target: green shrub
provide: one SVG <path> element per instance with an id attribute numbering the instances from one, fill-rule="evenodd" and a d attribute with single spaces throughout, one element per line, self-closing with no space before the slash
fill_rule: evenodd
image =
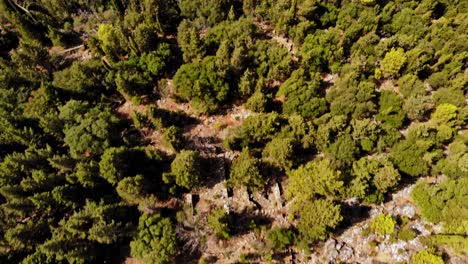
<path id="1" fill-rule="evenodd" d="M 174 178 L 177 185 L 185 188 L 189 190 L 192 189 L 200 184 L 201 172 L 200 156 L 197 151 L 185 150 L 179 153 L 171 164 L 171 174 Z"/>
<path id="2" fill-rule="evenodd" d="M 405 120 L 406 116 L 405 112 L 403 110 L 403 99 L 396 94 L 392 92 L 388 91 L 383 91 L 380 96 L 379 101 L 379 105 L 380 107 L 378 115 L 376 117 L 377 119 L 390 127 L 395 128 L 400 128 Z"/>
<path id="3" fill-rule="evenodd" d="M 245 105 L 246 108 L 254 112 L 256 112 L 261 113 L 266 111 L 266 109 L 268 102 L 268 98 L 264 93 L 260 91 L 256 91 L 247 101 Z"/>
<path id="4" fill-rule="evenodd" d="M 277 228 L 269 231 L 267 234 L 268 243 L 271 248 L 275 250 L 282 250 L 287 248 L 294 243 L 294 233 L 290 230 Z"/>
<path id="5" fill-rule="evenodd" d="M 229 180 L 227 181 L 227 185 L 232 188 L 240 187 L 244 186 L 250 189 L 259 189 L 263 187 L 265 183 L 265 179 L 263 179 L 259 169 L 259 159 L 251 155 L 249 149 L 244 148 L 239 157 L 234 160 L 231 167 Z"/>
<path id="6" fill-rule="evenodd" d="M 207 225 L 212 231 L 215 235 L 221 238 L 227 239 L 231 237 L 230 230 L 230 222 L 231 222 L 229 214 L 222 208 L 218 208 L 211 210 L 207 218 Z"/>
<path id="7" fill-rule="evenodd" d="M 391 216 L 383 214 L 380 214 L 371 220 L 370 225 L 370 229 L 373 233 L 381 235 L 390 235 L 394 233 L 395 227 L 396 222 L 395 221 Z"/>
<path id="8" fill-rule="evenodd" d="M 182 148 L 183 140 L 182 129 L 176 126 L 171 126 L 165 131 L 163 136 L 164 142 L 164 143 L 174 151 L 177 151 Z"/>
<path id="9" fill-rule="evenodd" d="M 295 140 L 291 138 L 281 138 L 277 137 L 267 144 L 262 152 L 263 160 L 267 163 L 279 169 L 289 170 L 293 166 L 294 162 L 294 156 Z"/>
<path id="10" fill-rule="evenodd" d="M 423 250 L 414 254 L 411 258 L 411 263 L 414 264 L 444 264 L 444 260 L 439 256 L 432 253 L 427 250 Z"/>
<path id="11" fill-rule="evenodd" d="M 417 235 L 415 231 L 409 228 L 403 228 L 398 234 L 398 239 L 405 241 L 408 241 L 414 239 L 416 236 Z"/>
<path id="12" fill-rule="evenodd" d="M 343 219 L 340 206 L 332 201 L 327 199 L 317 199 L 317 200 L 305 202 L 299 210 L 300 219 L 297 227 L 300 235 L 301 240 L 305 243 L 310 243 L 319 240 L 325 240 L 328 236 L 337 226 Z"/>
<path id="13" fill-rule="evenodd" d="M 155 264 L 162 263 L 170 263 L 172 258 L 177 252 L 177 240 L 174 227 L 169 219 L 162 217 L 158 214 L 149 215 L 144 213 L 140 218 L 138 228 L 138 233 L 134 240 L 130 242 L 131 256 L 141 259 L 145 263 Z"/>
<path id="14" fill-rule="evenodd" d="M 386 53 L 384 58 L 381 62 L 381 69 L 385 78 L 395 76 L 397 76 L 400 71 L 405 64 L 406 64 L 407 58 L 403 49 L 402 48 L 398 48 L 398 49 L 393 48 L 388 52 Z"/>

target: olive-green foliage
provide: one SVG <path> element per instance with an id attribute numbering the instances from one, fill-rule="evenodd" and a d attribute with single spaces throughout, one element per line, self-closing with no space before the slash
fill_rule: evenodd
<path id="1" fill-rule="evenodd" d="M 71 100 L 64 105 L 60 107 L 59 108 L 59 118 L 66 123 L 72 124 L 80 121 L 87 112 L 89 111 L 90 107 L 89 103 L 85 101 Z"/>
<path id="2" fill-rule="evenodd" d="M 119 69 L 112 73 L 115 80 L 115 85 L 118 92 L 128 101 L 134 101 L 134 98 L 140 96 L 148 94 L 152 90 L 153 86 L 151 77 L 143 72 L 139 67 L 134 61 L 129 61 L 120 63 L 115 66 Z"/>
<path id="3" fill-rule="evenodd" d="M 350 162 L 354 160 L 355 155 L 358 154 L 359 149 L 357 147 L 355 143 L 350 135 L 346 133 L 336 138 L 336 140 L 332 143 L 330 143 L 328 147 L 323 151 L 328 154 L 332 157 L 340 161 L 346 162 Z"/>
<path id="4" fill-rule="evenodd" d="M 182 16 L 193 20 L 198 18 L 210 26 L 212 26 L 221 21 L 225 19 L 227 15 L 232 4 L 231 1 L 223 0 L 219 1 L 215 0 L 204 1 L 200 0 L 193 1 L 187 0 L 178 1 L 178 5 L 181 11 Z"/>
<path id="5" fill-rule="evenodd" d="M 227 239 L 231 236 L 230 231 L 231 228 L 230 223 L 231 222 L 229 214 L 222 208 L 216 208 L 212 210 L 211 210 L 207 218 L 207 225 L 215 235 L 221 238 Z"/>
<path id="6" fill-rule="evenodd" d="M 283 121 L 277 113 L 273 112 L 272 113 L 258 114 L 253 115 L 246 118 L 243 123 L 241 127 L 237 128 L 231 136 L 227 138 L 224 143 L 226 147 L 236 150 L 240 150 L 244 147 L 261 145 L 274 138 L 274 135 L 279 132 L 282 122 Z"/>
<path id="7" fill-rule="evenodd" d="M 343 50 L 340 45 L 342 41 L 340 31 L 333 28 L 327 31 L 323 30 L 317 30 L 314 34 L 310 34 L 305 38 L 304 43 L 301 49 L 302 63 L 308 70 L 315 72 L 322 72 L 330 70 L 334 72 L 338 70 L 342 60 L 343 60 Z"/>
<path id="8" fill-rule="evenodd" d="M 55 87 L 77 94 L 82 94 L 90 96 L 95 96 L 106 91 L 105 80 L 105 71 L 101 65 L 96 61 L 92 61 L 87 63 L 81 62 L 77 62 L 73 63 L 70 67 L 63 70 L 54 73 L 54 79 L 52 83 Z"/>
<path id="9" fill-rule="evenodd" d="M 429 221 L 435 223 L 442 222 L 443 224 L 444 232 L 455 234 L 462 234 L 466 232 L 468 228 L 468 220 L 467 222 L 468 208 L 464 202 L 468 196 L 468 192 L 467 185 L 468 179 L 466 177 L 459 179 L 447 179 L 437 185 L 432 185 L 423 181 L 417 183 L 412 192 L 412 197 L 415 203 L 421 210 L 422 216 Z"/>
<path id="10" fill-rule="evenodd" d="M 299 211 L 300 217 L 298 225 L 298 229 L 301 239 L 307 242 L 314 242 L 317 240 L 325 240 L 333 229 L 343 220 L 340 210 L 340 206 L 335 204 L 333 201 L 326 199 L 319 199 L 305 202 Z"/>
<path id="11" fill-rule="evenodd" d="M 390 164 L 388 164 L 388 165 L 381 168 L 380 169 L 375 175 L 373 180 L 374 184 L 379 191 L 383 193 L 385 193 L 390 190 L 397 186 L 401 178 L 399 172 Z"/>
<path id="12" fill-rule="evenodd" d="M 441 171 L 445 175 L 451 178 L 464 178 L 468 177 L 468 168 L 466 164 L 468 164 L 468 149 L 467 142 L 468 140 L 466 131 L 465 133 L 460 135 L 456 137 L 452 143 L 448 145 L 448 154 L 446 158 L 441 160 L 437 163 L 437 169 Z"/>
<path id="13" fill-rule="evenodd" d="M 159 167 L 161 159 L 157 152 L 155 152 L 136 147 L 137 148 L 128 148 L 123 146 L 121 147 L 114 147 L 106 149 L 100 160 L 99 165 L 100 176 L 102 177 L 110 183 L 115 186 L 124 178 L 141 174 L 145 176 L 151 176 L 153 180 L 157 180 L 161 172 Z"/>
<path id="14" fill-rule="evenodd" d="M 327 101 L 330 103 L 330 112 L 334 115 L 351 115 L 355 118 L 359 118 L 368 117 L 375 113 L 377 107 L 373 99 L 376 97 L 375 86 L 372 82 L 365 80 L 360 80 L 356 73 L 357 69 L 352 69 L 350 73 L 345 73 L 342 77 L 337 80 L 336 84 L 332 86 L 326 96 Z"/>
<path id="15" fill-rule="evenodd" d="M 429 247 L 449 247 L 451 252 L 457 255 L 462 256 L 468 253 L 468 242 L 464 234 L 458 234 L 460 235 L 452 234 L 437 234 L 423 237 L 423 243 Z"/>
<path id="16" fill-rule="evenodd" d="M 262 157 L 263 161 L 281 170 L 289 170 L 294 164 L 294 154 L 296 141 L 292 138 L 282 138 L 276 137 L 266 145 L 262 153 Z"/>
<path id="17" fill-rule="evenodd" d="M 463 107 L 465 104 L 464 96 L 464 92 L 462 90 L 458 89 L 440 88 L 442 89 L 439 89 L 433 93 L 433 99 L 436 104 L 442 104 L 446 103 L 458 106 L 459 107 Z"/>
<path id="18" fill-rule="evenodd" d="M 97 38 L 101 45 L 102 51 L 112 59 L 116 61 L 118 56 L 124 53 L 124 51 L 120 44 L 120 40 L 122 36 L 121 28 L 117 27 L 112 24 L 100 24 L 97 33 Z"/>
<path id="19" fill-rule="evenodd" d="M 364 199 L 370 195 L 375 188 L 381 193 L 386 193 L 396 187 L 401 178 L 400 174 L 394 167 L 392 163 L 385 157 L 364 157 L 353 163 L 351 174 L 352 177 L 346 189 L 347 196 Z"/>
<path id="20" fill-rule="evenodd" d="M 310 74 L 311 76 L 307 73 L 302 68 L 293 72 L 290 78 L 283 83 L 278 91 L 277 96 L 286 98 L 286 100 L 283 104 L 283 113 L 288 114 L 297 113 L 304 117 L 317 117 L 324 113 L 327 109 L 325 99 L 320 96 L 320 83 L 318 74 Z"/>
<path id="21" fill-rule="evenodd" d="M 260 113 L 265 112 L 267 107 L 268 101 L 268 97 L 261 91 L 256 91 L 246 102 L 245 107 L 251 111 Z"/>
<path id="22" fill-rule="evenodd" d="M 275 250 L 283 250 L 287 248 L 294 243 L 294 235 L 293 231 L 286 229 L 276 228 L 268 231 L 267 236 L 269 247 L 270 247 Z"/>
<path id="23" fill-rule="evenodd" d="M 260 162 L 258 158 L 252 156 L 248 148 L 244 148 L 239 156 L 233 162 L 230 171 L 230 175 L 227 184 L 230 187 L 246 187 L 250 189 L 259 189 L 263 187 L 265 183 L 265 180 L 260 172 L 259 168 Z"/>
<path id="24" fill-rule="evenodd" d="M 381 62 L 381 67 L 383 74 L 383 76 L 387 78 L 388 77 L 397 76 L 404 65 L 406 64 L 407 58 L 403 49 L 401 48 L 397 48 L 399 49 L 392 48 L 390 51 L 385 54 L 385 56 Z"/>
<path id="25" fill-rule="evenodd" d="M 245 42 L 250 47 L 253 43 L 253 39 L 258 30 L 251 18 L 240 18 L 239 20 L 233 21 L 225 21 L 218 24 L 210 29 L 205 39 L 204 40 L 206 47 L 215 51 L 220 50 L 220 46 L 224 41 L 224 45 L 230 46 L 236 48 L 242 47 L 241 43 Z M 232 51 L 233 55 L 236 52 Z"/>
<path id="26" fill-rule="evenodd" d="M 199 185 L 201 180 L 201 161 L 198 152 L 189 150 L 184 150 L 176 155 L 176 157 L 171 164 L 171 173 L 175 180 L 175 182 L 178 186 L 183 187 L 190 190 Z"/>
<path id="27" fill-rule="evenodd" d="M 338 194 L 343 185 L 342 175 L 341 171 L 335 169 L 329 159 L 316 159 L 304 165 L 301 165 L 298 169 L 290 171 L 288 174 L 289 178 L 289 183 L 286 192 L 286 197 L 291 200 L 294 199 L 295 207 L 300 207 L 302 203 L 305 203 L 317 195 L 328 197 L 333 197 Z"/>
<path id="28" fill-rule="evenodd" d="M 118 184 L 116 188 L 117 192 L 121 198 L 131 205 L 139 203 L 145 196 L 145 186 L 147 183 L 142 175 L 138 175 L 134 177 L 127 177 L 121 180 Z"/>
<path id="29" fill-rule="evenodd" d="M 52 70 L 52 66 L 50 63 L 50 56 L 48 53 L 46 48 L 42 46 L 40 42 L 33 40 L 28 41 L 21 41 L 16 49 L 11 52 L 11 62 L 18 67 L 17 70 L 18 74 L 23 78 L 33 82 L 47 81 L 50 77 L 50 71 Z"/>
<path id="30" fill-rule="evenodd" d="M 405 241 L 409 241 L 415 238 L 417 235 L 415 231 L 409 228 L 404 228 L 398 232 L 398 238 L 401 240 Z"/>
<path id="31" fill-rule="evenodd" d="M 100 174 L 105 179 L 110 183 L 115 185 L 119 182 L 125 177 L 130 175 L 125 175 L 128 171 L 129 164 L 127 163 L 130 159 L 131 152 L 127 149 L 123 147 L 118 148 L 107 148 L 101 157 L 101 160 L 99 164 Z"/>
<path id="32" fill-rule="evenodd" d="M 175 231 L 173 225 L 169 219 L 165 218 L 158 214 L 149 215 L 144 213 L 140 218 L 138 226 L 138 233 L 134 240 L 130 242 L 131 255 L 134 257 L 139 259 L 148 264 L 171 263 L 173 257 L 177 252 L 177 240 Z"/>
<path id="33" fill-rule="evenodd" d="M 425 90 L 423 82 L 419 80 L 417 76 L 410 74 L 408 74 L 403 76 L 398 80 L 399 90 L 405 97 L 416 96 L 421 96 L 426 94 L 426 90 Z"/>
<path id="34" fill-rule="evenodd" d="M 288 124 L 283 126 L 280 132 L 277 137 L 283 138 L 290 138 L 295 140 L 297 147 L 301 144 L 303 149 L 308 149 L 312 148 L 313 140 L 312 136 L 314 129 L 311 122 L 307 121 L 302 117 L 298 115 L 292 115 L 288 117 Z"/>
<path id="35" fill-rule="evenodd" d="M 174 77 L 174 86 L 176 94 L 180 97 L 186 100 L 190 100 L 197 111 L 201 113 L 206 112 L 214 112 L 227 100 L 229 92 L 229 86 L 217 72 L 213 57 L 208 57 L 201 62 L 186 64 L 180 67 Z"/>
<path id="36" fill-rule="evenodd" d="M 458 109 L 456 106 L 449 104 L 442 104 L 440 105 L 439 105 L 431 116 L 431 120 L 432 120 L 437 123 L 435 124 L 441 125 L 443 124 L 448 125 L 452 127 L 457 124 L 457 115 Z"/>
<path id="37" fill-rule="evenodd" d="M 246 69 L 248 70 L 245 70 L 240 79 L 239 84 L 239 91 L 240 95 L 244 96 L 248 96 L 254 93 L 255 89 L 256 79 L 255 73 L 250 69 Z"/>
<path id="38" fill-rule="evenodd" d="M 352 131 L 351 135 L 354 141 L 357 142 L 359 147 L 364 151 L 371 151 L 375 146 L 380 133 L 381 133 L 381 129 L 379 125 L 378 125 L 370 119 L 366 118 L 367 119 L 355 119 L 351 120 L 351 126 L 353 131 Z"/>
<path id="39" fill-rule="evenodd" d="M 399 128 L 402 126 L 405 119 L 406 118 L 405 113 L 402 108 L 403 104 L 403 100 L 396 94 L 392 92 L 388 91 L 383 91 L 380 96 L 379 101 L 379 107 L 380 105 L 379 113 L 376 117 L 378 120 L 389 126 L 393 128 Z"/>
<path id="40" fill-rule="evenodd" d="M 101 154 L 103 151 L 111 146 L 117 135 L 117 127 L 118 119 L 106 109 L 102 110 L 98 108 L 93 108 L 69 126 L 65 127 L 64 132 L 65 136 L 64 141 L 70 149 L 71 156 L 75 158 L 81 158 Z"/>
<path id="41" fill-rule="evenodd" d="M 414 264 L 429 264 L 427 263 L 434 264 L 443 264 L 444 262 L 443 258 L 438 255 L 436 255 L 427 250 L 422 250 L 412 255 L 411 259 L 411 263 Z"/>
<path id="42" fill-rule="evenodd" d="M 77 164 L 76 163 L 75 171 L 74 175 L 72 175 L 68 178 L 68 182 L 69 181 L 75 182 L 75 180 L 85 187 L 96 187 L 100 183 L 99 178 L 99 165 L 96 161 L 94 161 L 88 162 L 81 162 Z M 73 180 L 69 179 L 72 178 Z"/>
<path id="43" fill-rule="evenodd" d="M 102 245 L 109 245 L 129 238 L 130 232 L 132 227 L 130 223 L 126 223 L 128 214 L 132 212 L 126 206 L 119 204 L 113 204 L 107 205 L 88 202 L 82 209 L 76 212 L 67 219 L 62 219 L 59 224 L 52 232 L 52 237 L 40 246 L 40 250 L 48 256 L 53 258 L 58 262 L 63 261 L 79 263 L 92 262 L 98 259 Z"/>
<path id="44" fill-rule="evenodd" d="M 395 221 L 390 215 L 380 214 L 379 215 L 375 217 L 371 220 L 369 228 L 370 228 L 370 231 L 376 234 L 381 235 L 389 235 L 393 234 L 395 230 L 395 226 L 396 222 Z"/>
<path id="45" fill-rule="evenodd" d="M 316 146 L 319 151 L 325 151 L 326 147 L 330 145 L 337 136 L 342 134 L 347 124 L 347 117 L 343 115 L 334 116 L 328 113 L 317 119 L 312 120 L 317 127 L 316 131 L 313 136 L 314 136 L 314 142 Z"/>
<path id="46" fill-rule="evenodd" d="M 420 121 L 426 118 L 427 116 L 428 111 L 430 110 L 432 106 L 431 104 L 431 100 L 430 96 L 416 96 L 414 97 L 410 97 L 405 100 L 403 107 L 403 109 L 410 120 Z"/>
<path id="47" fill-rule="evenodd" d="M 344 31 L 345 37 L 347 42 L 352 43 L 360 37 L 360 36 L 370 32 L 376 29 L 376 25 L 378 17 L 377 12 L 373 5 L 365 4 L 357 2 L 351 2 L 338 8 L 340 9 L 337 15 L 336 23 L 338 28 Z"/>
<path id="48" fill-rule="evenodd" d="M 133 111 L 131 115 L 132 121 L 134 126 L 137 128 L 141 129 L 145 127 L 149 127 L 150 126 L 150 122 L 147 116 L 143 113 L 137 112 L 138 111 Z M 135 99 L 140 97 L 134 97 L 134 100 L 131 101 L 133 101 L 137 100 L 137 104 L 139 100 Z M 132 102 L 133 104 L 136 102 Z"/>
<path id="49" fill-rule="evenodd" d="M 183 58 L 185 62 L 191 62 L 195 60 L 200 60 L 205 53 L 203 44 L 200 38 L 198 30 L 195 25 L 187 20 L 183 20 L 178 28 L 178 33 L 177 40 L 181 49 L 183 53 Z"/>
<path id="50" fill-rule="evenodd" d="M 171 58 L 172 54 L 169 44 L 165 43 L 160 43 L 157 49 L 149 52 L 142 53 L 139 62 L 140 67 L 145 70 L 149 73 L 154 76 L 163 76 L 166 71 L 168 67 L 168 62 Z"/>
<path id="51" fill-rule="evenodd" d="M 292 56 L 285 48 L 281 47 L 278 43 L 271 40 L 261 40 L 256 42 L 255 51 L 254 55 L 253 62 L 257 67 L 256 71 L 258 76 L 264 77 L 267 81 L 274 80 L 286 80 L 292 71 Z"/>
<path id="52" fill-rule="evenodd" d="M 13 250 L 26 250 L 31 251 L 34 247 L 43 242 L 42 237 L 46 236 L 49 232 L 47 224 L 43 221 L 32 221 L 21 225 L 17 225 L 13 228 L 5 230 L 4 238 L 7 243 L 11 246 Z M 27 235 L 30 229 L 34 229 L 38 233 Z"/>
<path id="53" fill-rule="evenodd" d="M 182 131 L 179 127 L 175 126 L 170 126 L 164 133 L 163 138 L 164 136 L 164 141 L 173 151 L 177 151 L 178 150 L 182 147 L 183 139 Z"/>
<path id="54" fill-rule="evenodd" d="M 45 16 L 42 12 L 34 12 L 34 10 L 31 11 L 25 8 L 13 1 L 9 0 L 2 0 L 0 3 L 0 9 L 3 16 L 17 27 L 22 39 L 27 40 L 36 40 L 41 42 L 44 44 L 51 42 L 50 41 L 47 36 L 48 28 L 53 30 L 56 25 L 57 21 L 49 16 Z M 47 10 L 45 13 L 47 14 Z"/>
<path id="55" fill-rule="evenodd" d="M 433 143 L 429 141 L 421 140 L 412 140 L 406 139 L 396 144 L 392 149 L 391 155 L 394 163 L 398 168 L 401 171 L 409 175 L 414 177 L 423 176 L 429 172 L 429 163 L 423 158 L 432 145 Z"/>
<path id="56" fill-rule="evenodd" d="M 366 158 L 362 158 L 357 161 L 353 163 L 352 168 L 351 175 L 351 179 L 346 189 L 346 193 L 351 197 L 356 197 L 360 199 L 364 199 L 369 193 L 371 189 L 371 182 L 372 176 L 371 172 L 375 169 L 376 165 L 373 161 Z"/>

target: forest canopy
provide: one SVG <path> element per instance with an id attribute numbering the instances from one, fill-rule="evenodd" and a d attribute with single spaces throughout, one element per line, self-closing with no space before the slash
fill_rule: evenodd
<path id="1" fill-rule="evenodd" d="M 415 184 L 410 198 L 419 208 L 423 221 L 443 226 L 441 231 L 424 238 L 427 249 L 412 256 L 413 263 L 442 263 L 442 256 L 467 254 L 468 210 L 468 136 L 467 132 L 468 50 L 468 7 L 465 1 L 431 0 L 416 1 L 332 0 L 134 0 L 60 1 L 38 0 L 0 0 L 0 263 L 122 263 L 131 257 L 143 263 L 238 262 L 278 260 L 287 248 L 305 253 L 337 231 L 350 226 L 349 201 L 359 208 L 377 206 L 391 199 L 391 194 L 408 184 Z M 206 246 L 226 245 L 221 240 L 239 241 L 248 232 L 262 242 L 251 255 L 237 254 L 235 260 L 207 254 Z M 391 236 L 399 227 L 392 217 L 382 213 L 372 224 L 373 233 Z"/>

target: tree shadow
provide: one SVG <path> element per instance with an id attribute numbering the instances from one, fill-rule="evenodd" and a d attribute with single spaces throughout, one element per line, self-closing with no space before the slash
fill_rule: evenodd
<path id="1" fill-rule="evenodd" d="M 256 214 L 248 210 L 244 210 L 241 212 L 233 212 L 230 214 L 232 230 L 231 228 L 231 234 L 235 236 L 239 236 L 247 234 L 258 228 L 262 226 L 270 226 L 273 221 L 273 219 L 267 216 L 259 214 Z"/>
<path id="2" fill-rule="evenodd" d="M 197 251 L 189 253 L 183 251 L 175 257 L 175 263 L 198 264 L 199 263 L 202 256 L 202 252 L 201 252 L 197 250 Z M 215 263 L 216 259 L 215 259 L 211 261 L 207 260 L 209 264 L 210 263 Z"/>
<path id="3" fill-rule="evenodd" d="M 202 161 L 202 172 L 205 177 L 202 180 L 202 185 L 208 188 L 213 188 L 217 184 L 229 178 L 229 160 L 223 157 L 205 157 Z"/>
<path id="4" fill-rule="evenodd" d="M 348 229 L 353 226 L 368 219 L 370 215 L 369 214 L 371 207 L 367 206 L 357 203 L 346 203 L 344 201 L 340 203 L 341 207 L 341 215 L 346 216 L 340 224 L 335 230 L 334 235 L 338 236 L 344 233 Z"/>
<path id="5" fill-rule="evenodd" d="M 153 107 L 149 113 L 151 119 L 158 121 L 162 127 L 176 126 L 185 128 L 199 124 L 200 122 L 199 120 L 193 117 L 188 115 L 184 112 L 180 110 L 181 111 L 171 111 L 166 109 Z"/>

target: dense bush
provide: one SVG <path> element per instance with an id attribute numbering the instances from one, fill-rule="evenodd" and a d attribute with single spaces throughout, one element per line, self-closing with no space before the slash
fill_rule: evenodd
<path id="1" fill-rule="evenodd" d="M 294 238 L 294 233 L 290 230 L 277 228 L 269 231 L 268 230 L 267 236 L 268 242 L 271 248 L 275 250 L 283 250 L 293 244 Z"/>
<path id="2" fill-rule="evenodd" d="M 184 150 L 176 155 L 176 157 L 171 164 L 171 173 L 164 177 L 173 177 L 175 182 L 178 186 L 183 187 L 190 190 L 196 187 L 200 184 L 201 178 L 201 161 L 198 152 L 188 150 Z"/>
<path id="3" fill-rule="evenodd" d="M 156 214 L 152 215 L 143 214 L 140 218 L 138 228 L 139 232 L 133 241 L 130 242 L 131 254 L 132 256 L 142 260 L 145 263 L 170 263 L 177 250 L 177 243 L 175 231 L 173 226 L 169 219 Z"/>
<path id="4" fill-rule="evenodd" d="M 215 235 L 221 238 L 227 239 L 231 236 L 230 232 L 231 226 L 231 222 L 229 214 L 222 208 L 218 208 L 211 210 L 207 218 L 207 225 L 212 231 Z"/>
<path id="5" fill-rule="evenodd" d="M 423 250 L 414 254 L 411 258 L 411 263 L 416 264 L 430 263 L 435 264 L 443 264 L 444 262 L 444 260 L 439 256 L 432 253 L 427 250 Z"/>
<path id="6" fill-rule="evenodd" d="M 335 204 L 331 201 L 326 199 L 317 199 L 319 200 L 310 201 L 306 202 L 301 209 L 300 217 L 298 226 L 298 230 L 301 237 L 304 241 L 309 242 L 313 242 L 317 240 L 325 240 L 333 229 L 340 223 L 343 219 L 340 212 L 340 206 Z"/>
<path id="7" fill-rule="evenodd" d="M 372 219 L 372 220 L 369 227 L 371 232 L 372 232 L 379 235 L 390 235 L 394 233 L 395 231 L 395 226 L 396 222 L 395 221 L 391 216 L 383 214 L 381 214 Z"/>
<path id="8" fill-rule="evenodd" d="M 244 186 L 250 189 L 259 189 L 263 187 L 265 183 L 262 175 L 261 175 L 259 167 L 260 163 L 258 158 L 252 156 L 248 148 L 244 148 L 240 155 L 234 160 L 230 170 L 230 175 L 227 184 L 230 187 L 240 187 Z"/>

